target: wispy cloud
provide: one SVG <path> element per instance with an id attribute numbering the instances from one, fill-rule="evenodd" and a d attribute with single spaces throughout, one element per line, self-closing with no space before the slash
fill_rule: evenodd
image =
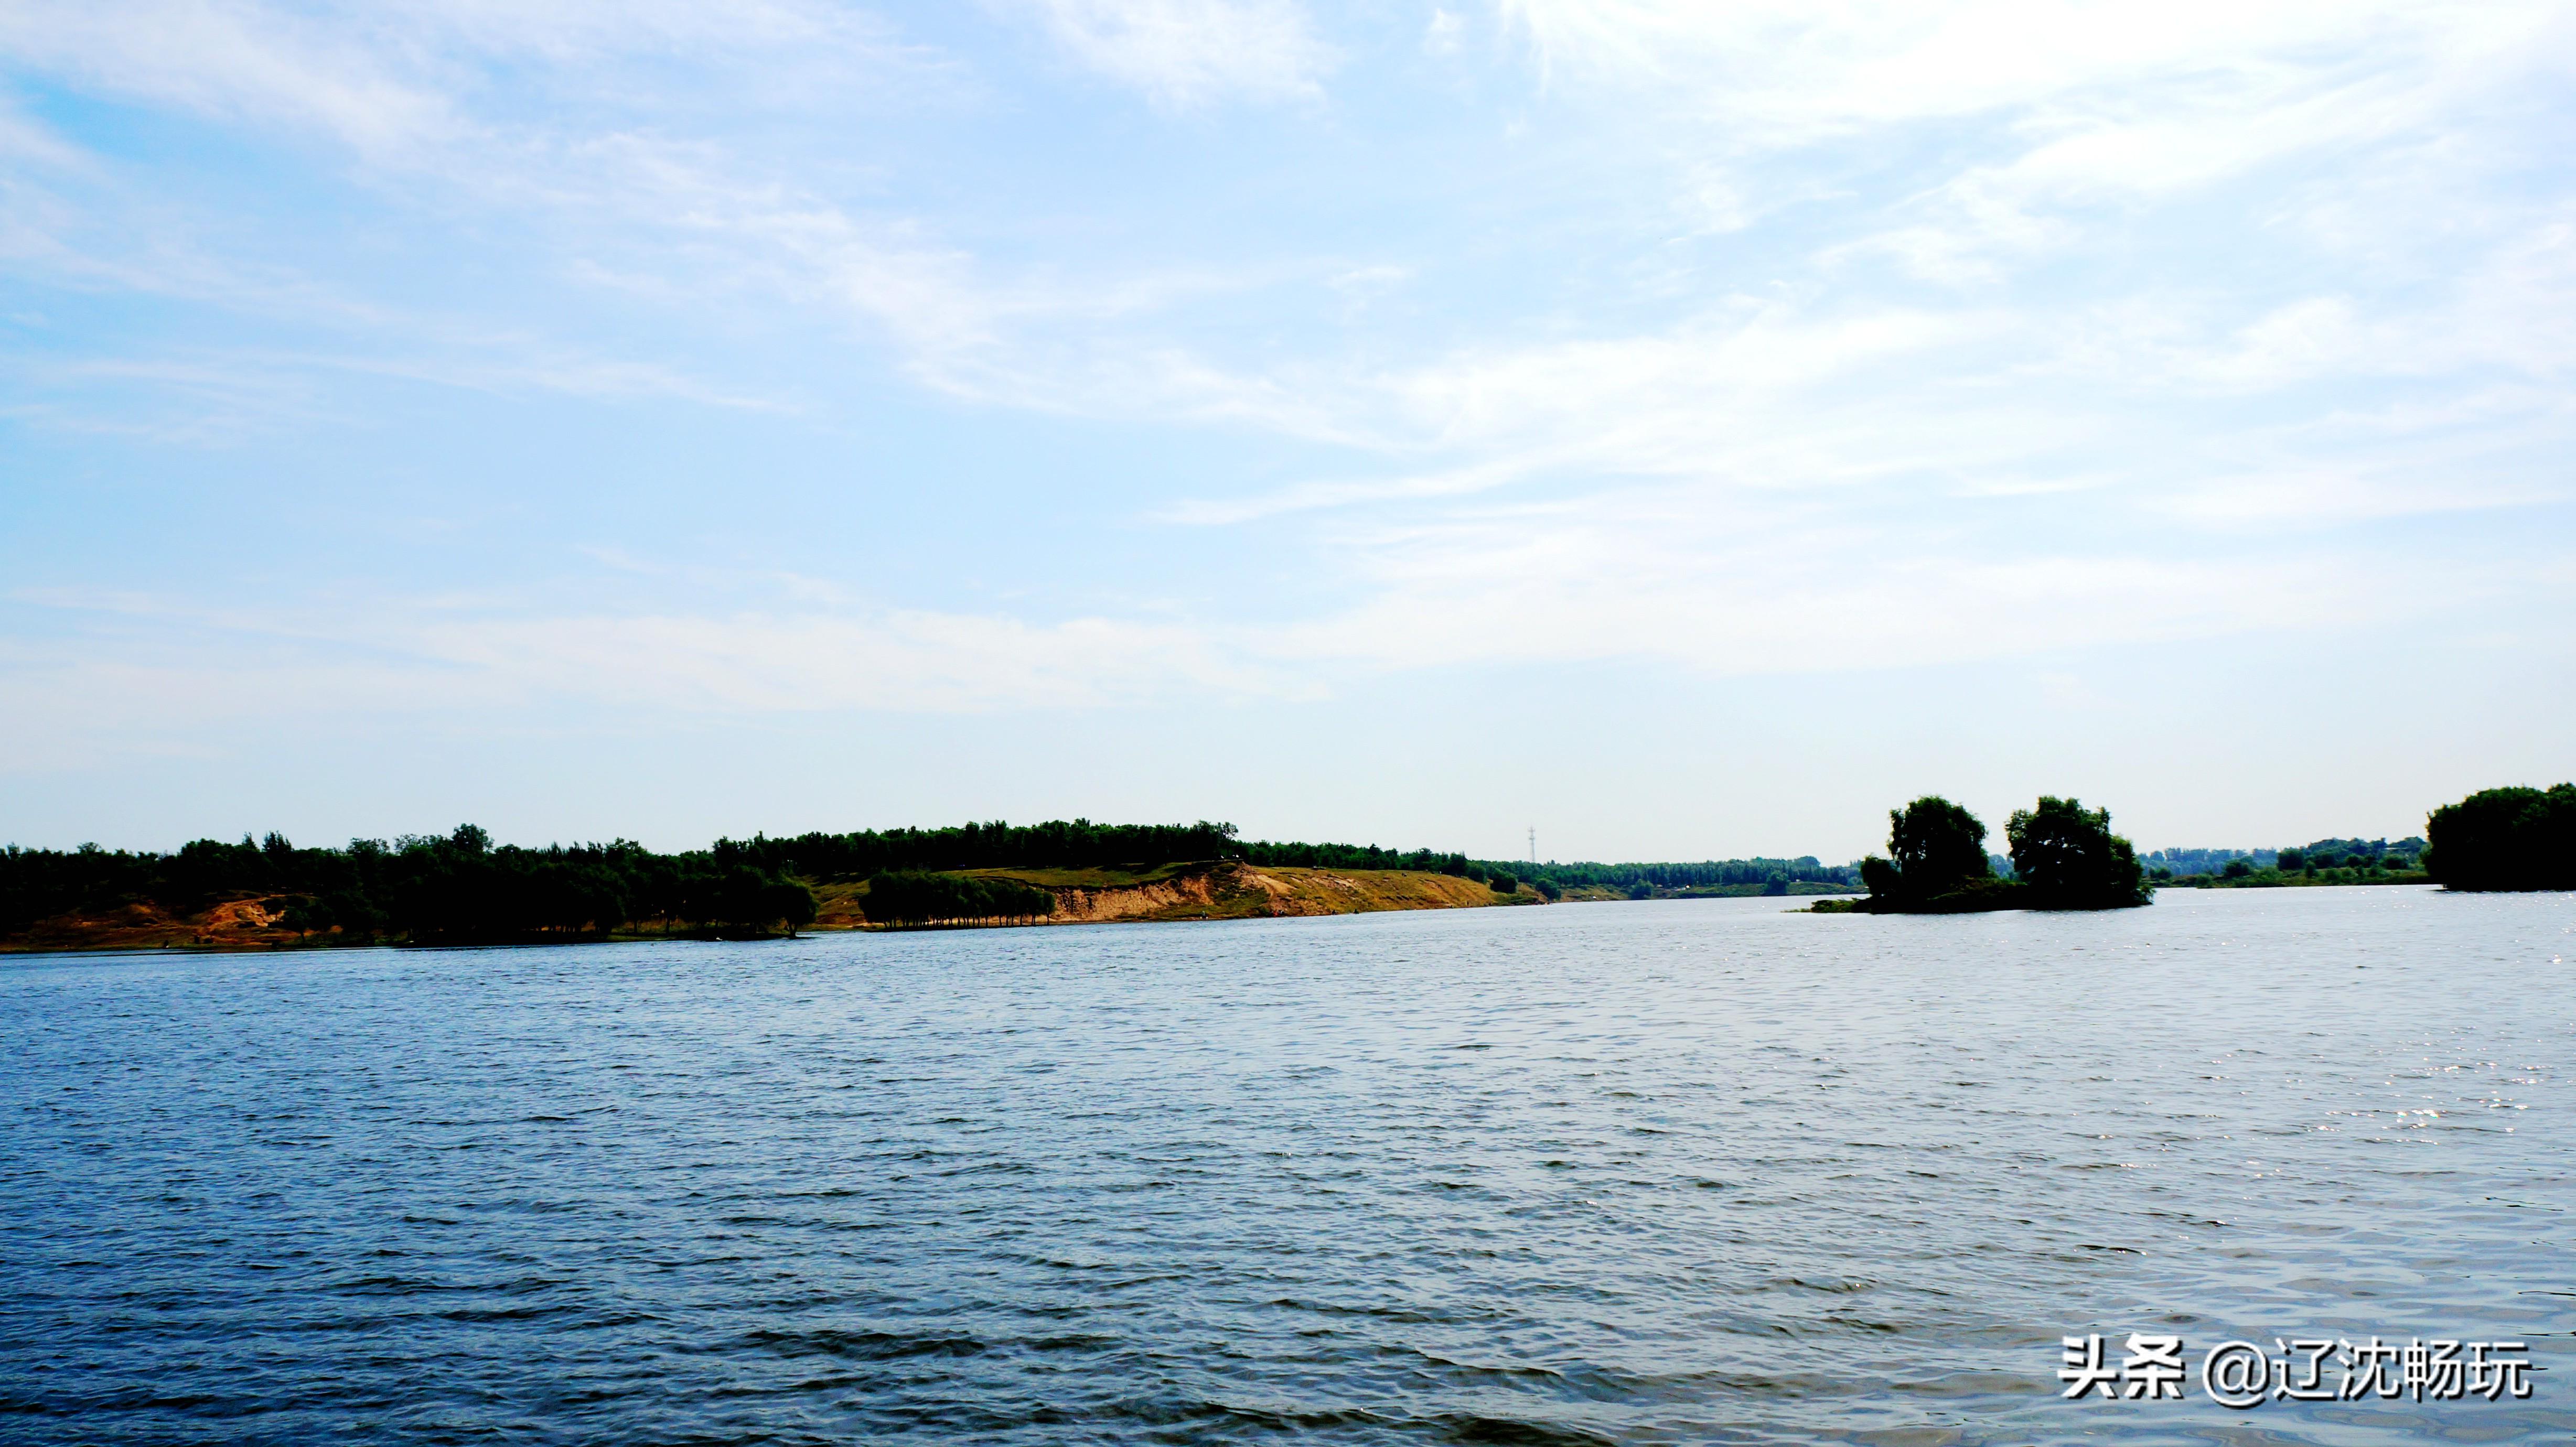
<path id="1" fill-rule="evenodd" d="M 811 596 L 783 607 L 666 611 L 560 611 L 495 600 L 370 597 L 362 608 L 214 607 L 146 593 L 22 589 L 18 601 L 95 622 L 69 644 L 16 646 L 0 654 L 0 673 L 22 697 L 47 699 L 46 717 L 77 716 L 87 729 L 150 739 L 284 708 L 315 714 L 471 714 L 555 704 L 638 710 L 651 719 L 743 717 L 774 713 L 865 712 L 967 713 L 1130 706 L 1178 696 L 1312 697 L 1317 684 L 1215 632 L 1186 625 L 1079 616 L 1044 625 L 1002 615 L 822 606 Z"/>
<path id="2" fill-rule="evenodd" d="M 1188 107 L 1229 100 L 1268 101 L 1317 95 L 1334 54 L 1314 35 L 1310 21 L 1296 0 L 1015 0 L 1020 7 L 1038 16 L 1065 50 L 1080 63 L 1167 106 Z"/>
<path id="3" fill-rule="evenodd" d="M 26 83 L 242 139 L 262 163 L 197 188 L 33 103 L 0 109 L 0 264 L 40 288 L 226 312 L 220 340 L 48 343 L 8 362 L 11 417 L 205 442 L 244 436 L 241 419 L 332 420 L 352 375 L 543 399 L 615 399 L 838 427 L 853 379 L 905 389 L 867 425 L 944 460 L 911 411 L 990 409 L 1126 430 L 1087 470 L 1029 465 L 1023 488 L 1115 491 L 1115 527 L 1237 528 L 1335 590 L 1138 619 L 856 604 L 833 592 L 710 602 L 680 580 L 652 605 L 445 607 L 391 587 L 353 611 L 279 602 L 256 618 L 150 614 L 162 627 L 215 629 L 248 673 L 307 665 L 382 699 L 441 696 L 421 680 L 472 679 L 480 697 L 723 712 L 1091 707 L 1177 696 L 1294 697 L 1342 669 L 1641 656 L 1717 673 L 1970 659 L 2089 641 L 2195 636 L 2349 616 L 2365 555 L 2337 528 L 2564 500 L 2576 347 L 2576 215 L 2545 127 L 2572 53 L 2563 5 L 1971 3 L 1951 6 L 1512 0 L 1333 33 L 1294 0 L 990 0 L 963 29 L 1026 38 L 1148 100 L 1055 84 L 987 106 L 1013 57 L 968 57 L 842 5 L 407 1 L 387 6 L 174 0 L 85 9 L 0 0 L 0 65 Z M 43 662 L 102 700 L 192 696 L 185 668 L 136 654 L 114 671 Z M 1242 464 L 1177 466 L 1150 495 L 1098 483 L 1187 442 Z M 350 206 L 348 244 L 317 239 L 299 186 Z M 903 541 L 963 553 L 979 520 L 962 508 Z M 1213 160 L 1196 149 L 1225 125 L 1260 128 Z M 1488 71 L 1467 35 L 1513 36 Z"/>
<path id="4" fill-rule="evenodd" d="M 1858 525 L 1842 511 L 1801 506 L 1721 510 L 1690 490 L 1649 486 L 1605 493 L 1572 505 L 1493 509 L 1346 535 L 1343 546 L 1366 602 L 1282 632 L 1274 644 L 1288 658 L 1352 660 L 1397 669 L 1488 661 L 1651 659 L 1714 675 L 1937 666 L 2060 649 L 2321 625 L 2369 603 L 2381 585 L 2323 550 L 2186 559 L 2104 542 L 2024 549 L 1974 518 L 1895 509 L 1887 526 Z"/>

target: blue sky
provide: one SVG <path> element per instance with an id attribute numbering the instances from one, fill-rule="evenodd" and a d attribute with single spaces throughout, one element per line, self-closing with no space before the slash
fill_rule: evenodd
<path id="1" fill-rule="evenodd" d="M 989 0 L 988 4 L 0 3 L 0 837 L 145 846 L 277 827 L 308 843 L 482 822 L 515 841 L 623 835 L 670 847 L 731 834 L 1007 818 L 1232 819 L 1252 834 L 1416 844 L 1573 858 L 1862 852 L 1902 798 L 1949 791 L 1991 819 L 2045 790 L 2107 805 L 2144 848 L 2414 832 L 2425 809 L 2479 786 L 2576 775 L 2571 373 L 2576 371 L 2576 9 L 2564 4 L 1711 5 L 1665 0 Z"/>

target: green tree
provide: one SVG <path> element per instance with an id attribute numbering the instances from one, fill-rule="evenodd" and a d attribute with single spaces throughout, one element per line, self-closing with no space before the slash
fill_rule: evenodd
<path id="1" fill-rule="evenodd" d="M 282 924 L 302 937 L 332 928 L 338 921 L 327 903 L 313 899 L 299 899 L 289 903 L 283 913 Z"/>
<path id="2" fill-rule="evenodd" d="M 1862 884 L 1874 898 L 1894 900 L 1900 897 L 1903 885 L 1895 865 L 1883 857 L 1873 854 L 1859 860 L 1858 871 Z"/>
<path id="3" fill-rule="evenodd" d="M 979 878 L 933 872 L 887 871 L 870 877 L 861 906 L 872 923 L 911 925 L 992 918 L 1042 918 L 1054 912 L 1055 896 L 1046 889 L 1007 879 Z"/>
<path id="4" fill-rule="evenodd" d="M 2016 810 L 2006 825 L 2016 875 L 2031 887 L 2034 904 L 2042 908 L 2077 909 L 2120 908 L 2151 902 L 2131 841 L 2110 832 L 2107 809 L 2086 810 L 2077 799 L 2042 796 L 2033 810 Z"/>
<path id="5" fill-rule="evenodd" d="M 2563 783 L 2546 790 L 2518 786 L 2484 790 L 2433 811 L 2427 822 L 2427 867 L 2435 880 L 2456 891 L 2512 891 L 2576 889 L 2576 784 Z"/>
<path id="6" fill-rule="evenodd" d="M 763 886 L 761 909 L 769 919 L 785 922 L 791 936 L 814 921 L 818 912 L 818 906 L 811 889 L 803 883 L 779 877 Z"/>
<path id="7" fill-rule="evenodd" d="M 1988 828 L 1969 811 L 1941 796 L 1924 796 L 1891 813 L 1890 851 L 1895 895 L 1921 901 L 1954 892 L 1972 882 L 1992 876 L 1984 844 Z"/>

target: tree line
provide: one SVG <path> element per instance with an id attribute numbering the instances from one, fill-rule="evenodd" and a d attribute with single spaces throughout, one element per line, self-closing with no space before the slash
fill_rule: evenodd
<path id="1" fill-rule="evenodd" d="M 1856 865 L 1825 865 L 1812 855 L 1793 858 L 1756 858 L 1689 862 L 1647 863 L 1550 862 L 1534 865 L 1526 862 L 1490 863 L 1485 867 L 1512 871 L 1534 881 L 1544 880 L 1561 889 L 1596 887 L 1607 888 L 1641 897 L 1643 893 L 1723 886 L 1763 886 L 1808 883 L 1851 885 L 1858 883 Z"/>
<path id="2" fill-rule="evenodd" d="M 1674 863 L 1476 861 L 1463 852 L 1300 841 L 1244 841 L 1230 822 L 1124 826 L 1077 819 L 1022 826 L 996 820 L 952 826 L 719 839 L 703 850 L 663 854 L 629 840 L 532 848 L 494 844 L 487 831 L 470 823 L 445 834 L 355 840 L 339 848 L 298 847 L 276 832 L 256 841 L 195 840 L 174 851 L 0 849 L 0 934 L 60 915 L 101 914 L 141 901 L 183 918 L 229 898 L 286 897 L 289 928 L 339 938 L 458 942 L 595 936 L 630 926 L 750 931 L 800 927 L 815 917 L 810 881 L 870 880 L 870 920 L 1039 916 L 1038 891 L 989 881 L 931 882 L 972 870 L 1236 861 L 1252 865 L 1439 872 L 1480 882 L 1507 896 L 1525 884 L 1545 899 L 1572 888 L 1605 887 L 1637 897 L 1715 885 L 1785 887 L 1790 882 L 1854 883 L 1855 870 L 1805 856 Z"/>
<path id="3" fill-rule="evenodd" d="M 630 841 L 527 848 L 493 844 L 487 831 L 469 823 L 446 835 L 354 840 L 344 848 L 299 848 L 276 832 L 257 842 L 194 841 L 173 852 L 0 848 L 0 932 L 15 932 L 43 919 L 74 913 L 100 914 L 140 901 L 184 917 L 231 898 L 289 895 L 284 924 L 302 933 L 337 932 L 345 940 L 397 937 L 420 943 L 462 943 L 592 936 L 637 923 L 749 932 L 801 927 L 815 918 L 815 900 L 807 886 L 748 860 L 707 851 L 662 855 Z"/>
<path id="4" fill-rule="evenodd" d="M 2129 842 L 2110 832 L 2107 812 L 2049 796 L 2011 816 L 2009 879 L 1984 850 L 1985 825 L 1948 800 L 1929 795 L 1891 813 L 1890 857 L 1829 866 L 1811 856 L 1672 863 L 1478 861 L 1455 851 L 1290 841 L 1243 841 L 1232 824 L 1107 825 L 1081 819 L 1018 827 L 998 820 L 954 826 L 719 840 L 705 850 L 663 854 L 627 840 L 534 848 L 494 844 L 481 827 L 306 849 L 273 832 L 260 841 L 196 840 L 172 852 L 0 848 L 0 934 L 66 914 L 102 914 L 139 900 L 184 917 L 225 899 L 286 896 L 289 927 L 346 938 L 455 942 L 595 936 L 633 925 L 756 932 L 811 923 L 816 903 L 804 880 L 871 879 L 870 919 L 899 923 L 938 918 L 1040 917 L 1053 909 L 1047 891 L 1004 881 L 957 879 L 963 870 L 1236 861 L 1257 865 L 1433 871 L 1480 881 L 1507 895 L 1526 883 L 1547 899 L 1573 888 L 1607 888 L 1635 896 L 1713 886 L 1863 883 L 1889 908 L 2112 907 L 2144 901 L 2140 864 Z M 2425 840 L 2330 839 L 2270 852 L 2279 870 L 2422 868 L 2454 890 L 2576 889 L 2576 784 L 2489 789 L 2432 812 Z"/>
<path id="5" fill-rule="evenodd" d="M 819 881 L 866 879 L 887 872 L 950 872 L 992 868 L 1079 867 L 1245 859 L 1246 851 L 1233 824 L 1110 825 L 1079 818 L 1026 826 L 996 820 L 939 828 L 902 828 L 716 841 L 708 851 L 713 857 Z"/>
<path id="6" fill-rule="evenodd" d="M 942 828 L 907 828 L 716 841 L 710 853 L 815 880 L 858 880 L 891 871 L 952 872 L 1001 868 L 1133 866 L 1230 861 L 1262 866 L 1438 872 L 1485 881 L 1497 873 L 1563 888 L 1603 886 L 1624 890 L 1640 883 L 1665 891 L 1717 885 L 1758 885 L 1773 881 L 1856 884 L 1854 866 L 1821 864 L 1814 856 L 1672 863 L 1576 863 L 1476 860 L 1461 852 L 1325 842 L 1243 840 L 1234 824 L 1110 825 L 1079 818 L 1022 827 L 996 820 Z"/>
<path id="7" fill-rule="evenodd" d="M 2145 855 L 2141 861 L 2152 879 L 2191 879 L 2196 876 L 2242 878 L 2267 871 L 2306 874 L 2335 870 L 2410 872 L 2421 870 L 2426 841 L 2418 836 L 2398 840 L 2328 837 L 2300 846 L 2283 846 L 2277 849 L 2167 848 Z"/>
<path id="8" fill-rule="evenodd" d="M 918 925 L 937 921 L 997 919 L 1018 920 L 1042 919 L 1054 913 L 1057 898 L 1050 890 L 1009 880 L 920 871 L 884 871 L 870 877 L 862 905 L 868 921 L 879 924 Z"/>
<path id="9" fill-rule="evenodd" d="M 1422 848 L 1408 851 L 1377 846 L 1321 843 L 1255 841 L 1244 844 L 1238 856 L 1243 862 L 1259 866 L 1306 867 L 1336 869 L 1407 870 L 1466 876 L 1472 861 L 1464 854 Z"/>

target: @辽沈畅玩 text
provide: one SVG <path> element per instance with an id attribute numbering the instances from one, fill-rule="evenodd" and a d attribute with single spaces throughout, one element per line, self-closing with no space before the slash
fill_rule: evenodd
<path id="1" fill-rule="evenodd" d="M 2179 1335 L 2130 1334 L 2116 1353 L 2101 1334 L 2063 1337 L 2064 1363 L 2057 1373 L 2067 1399 L 2180 1400 L 2193 1376 L 2209 1399 L 2229 1408 L 2250 1409 L 2268 1401 L 2350 1402 L 2373 1399 L 2428 1401 L 2527 1399 L 2533 1391 L 2526 1343 L 2518 1341 L 2407 1340 L 2275 1339 L 2272 1352 L 2244 1339 L 2221 1341 L 2201 1356 L 2195 1373 Z"/>

